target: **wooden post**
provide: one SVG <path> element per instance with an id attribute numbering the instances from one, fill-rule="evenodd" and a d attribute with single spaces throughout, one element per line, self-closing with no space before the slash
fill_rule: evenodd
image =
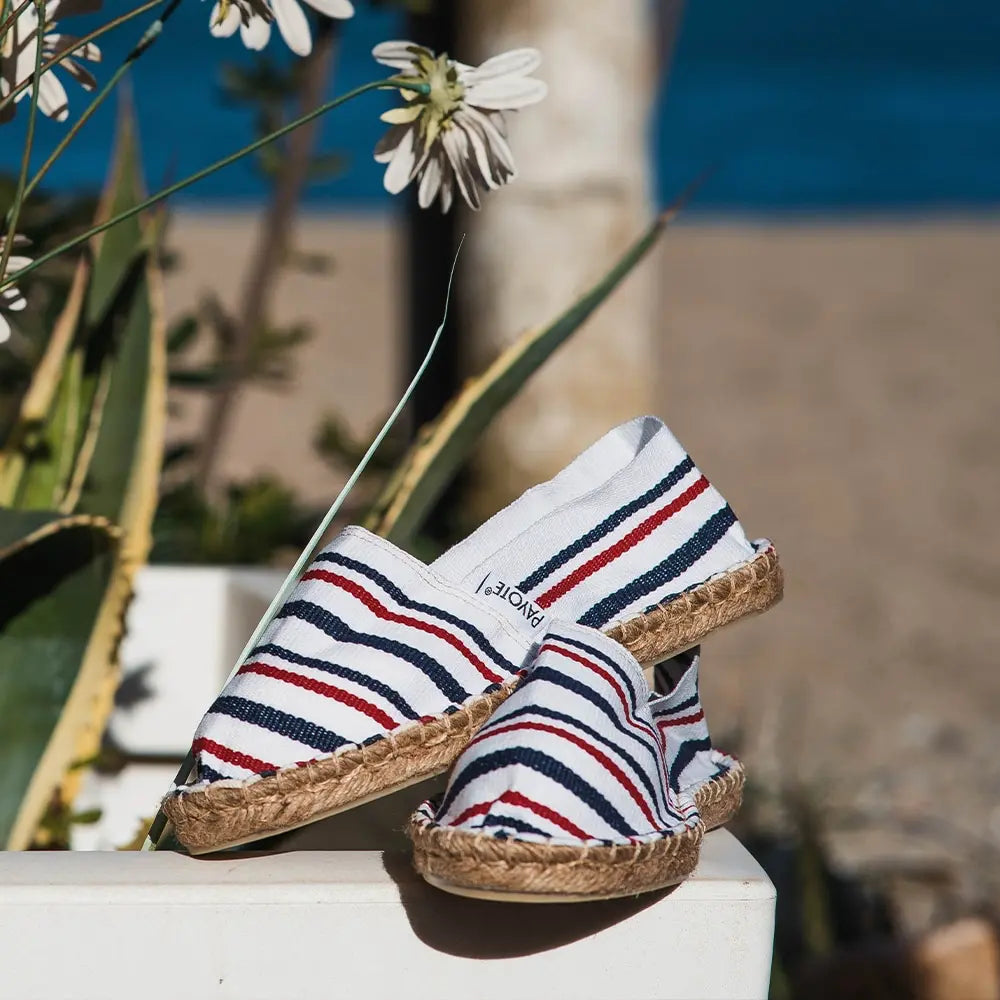
<path id="1" fill-rule="evenodd" d="M 650 218 L 652 210 L 647 128 L 653 96 L 657 39 L 649 0 L 462 0 L 457 53 L 463 61 L 476 62 L 501 51 L 525 45 L 540 48 L 544 62 L 537 75 L 549 83 L 546 101 L 509 118 L 511 145 L 521 174 L 507 189 L 488 194 L 481 214 L 468 219 L 468 238 L 461 270 L 464 367 L 476 371 L 523 329 L 546 321 L 562 310 L 607 267 Z M 531 382 L 487 437 L 477 463 L 470 512 L 481 517 L 556 470 L 616 423 L 649 410 L 655 382 L 652 315 L 655 262 L 645 264 Z"/>

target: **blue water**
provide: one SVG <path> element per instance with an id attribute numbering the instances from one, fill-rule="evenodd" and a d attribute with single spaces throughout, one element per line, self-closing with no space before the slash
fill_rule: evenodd
<path id="1" fill-rule="evenodd" d="M 691 0 L 687 10 L 670 81 L 652 129 L 660 196 L 663 201 L 711 163 L 720 167 L 698 197 L 697 207 L 713 211 L 969 209 L 1000 206 L 1000 5 L 993 0 L 847 0 L 804 3 L 800 0 L 761 0 L 740 4 L 727 0 Z M 190 172 L 253 138 L 251 112 L 222 104 L 216 78 L 220 61 L 250 59 L 237 39 L 213 40 L 207 31 L 208 4 L 186 0 L 159 42 L 140 61 L 133 73 L 147 170 L 152 185 Z M 321 148 L 346 155 L 349 168 L 343 177 L 310 187 L 309 200 L 334 207 L 381 208 L 389 203 L 381 188 L 381 171 L 369 153 L 383 128 L 377 117 L 388 98 L 370 94 L 326 116 L 321 130 Z M 373 78 L 378 71 L 369 54 L 374 42 L 400 34 L 397 15 L 361 6 L 361 14 L 346 25 L 331 95 Z M 51 172 L 52 185 L 67 187 L 97 184 L 103 175 L 113 123 L 111 107 L 98 114 L 75 143 L 73 155 Z M 250 166 L 240 163 L 192 188 L 187 199 L 245 203 L 259 197 L 263 186 Z M 104 42 L 106 65 L 115 66 L 141 32 L 135 21 Z M 14 168 L 25 114 L 3 129 L 0 168 Z M 54 143 L 65 127 L 45 120 L 38 130 L 41 149 Z M 83 107 L 83 93 L 73 90 L 71 109 Z M 276 39 L 271 51 L 286 52 Z"/>

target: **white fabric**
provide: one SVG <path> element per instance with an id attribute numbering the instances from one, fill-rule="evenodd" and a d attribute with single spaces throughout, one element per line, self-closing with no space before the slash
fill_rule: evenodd
<path id="1" fill-rule="evenodd" d="M 751 560 L 757 553 L 722 496 L 707 481 L 663 423 L 655 417 L 642 417 L 617 427 L 580 456 L 552 480 L 531 489 L 432 564 L 438 573 L 488 599 L 512 587 L 549 614 L 603 629 L 634 616 L 718 574 Z"/>
<path id="2" fill-rule="evenodd" d="M 670 762 L 651 713 L 649 693 L 641 667 L 625 649 L 597 631 L 570 623 L 552 622 L 524 681 L 486 723 L 456 762 L 441 803 L 425 802 L 417 811 L 415 821 L 497 838 L 579 846 L 641 843 L 661 839 L 698 825 L 699 818 L 691 797 L 671 790 L 668 781 Z"/>
<path id="3" fill-rule="evenodd" d="M 531 658 L 535 629 L 518 617 L 505 615 L 445 581 L 423 564 L 366 530 L 350 526 L 317 556 L 258 644 L 202 720 L 193 740 L 199 783 L 228 779 L 242 780 L 339 753 L 451 712 L 514 678 Z"/>
<path id="4" fill-rule="evenodd" d="M 713 749 L 705 714 L 700 700 L 699 683 L 700 648 L 696 648 L 655 667 L 654 684 L 658 692 L 667 689 L 666 694 L 653 694 L 649 708 L 664 741 L 666 754 L 671 763 L 671 784 L 675 789 L 692 794 L 705 783 L 718 777 L 731 767 L 734 759 Z"/>

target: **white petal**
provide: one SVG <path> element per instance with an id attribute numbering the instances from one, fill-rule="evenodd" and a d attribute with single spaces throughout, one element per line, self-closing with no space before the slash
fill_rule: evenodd
<path id="1" fill-rule="evenodd" d="M 472 83 L 509 75 L 514 76 L 524 76 L 538 68 L 541 63 L 541 55 L 538 50 L 531 48 L 521 48 L 498 55 L 487 60 L 479 66 L 465 72 L 465 77 Z"/>
<path id="2" fill-rule="evenodd" d="M 331 18 L 340 19 L 347 19 L 352 17 L 355 11 L 352 3 L 348 0 L 306 0 L 312 7 L 321 13 Z"/>
<path id="3" fill-rule="evenodd" d="M 374 59 L 381 64 L 400 70 L 413 70 L 415 57 L 414 49 L 428 51 L 412 42 L 403 40 L 381 42 L 373 48 L 372 53 Z"/>
<path id="4" fill-rule="evenodd" d="M 73 54 L 79 58 L 83 58 L 93 62 L 98 63 L 102 61 L 102 56 L 100 48 L 95 43 L 86 43 L 74 50 Z"/>
<path id="5" fill-rule="evenodd" d="M 32 262 L 32 258 L 18 255 L 12 255 L 8 260 L 7 273 L 10 274 L 22 269 Z"/>
<path id="6" fill-rule="evenodd" d="M 210 15 L 210 33 L 215 37 L 230 37 L 240 25 L 240 16 L 239 11 L 235 3 L 230 6 L 224 19 L 219 20 L 220 5 L 217 1 Z"/>
<path id="7" fill-rule="evenodd" d="M 418 193 L 418 203 L 421 208 L 426 209 L 432 204 L 440 188 L 443 172 L 440 156 L 431 156 L 425 166 Z"/>
<path id="8" fill-rule="evenodd" d="M 290 49 L 297 55 L 306 56 L 311 52 L 312 42 L 308 21 L 297 0 L 271 0 L 276 22 L 283 38 Z"/>
<path id="9" fill-rule="evenodd" d="M 544 82 L 531 78 L 505 77 L 480 83 L 474 83 L 466 88 L 465 98 L 468 103 L 480 108 L 498 110 L 515 110 L 541 101 L 547 93 L 547 86 Z"/>
<path id="10" fill-rule="evenodd" d="M 379 163 L 388 163 L 392 158 L 396 149 L 410 129 L 408 126 L 402 126 L 394 125 L 389 128 L 376 144 L 373 154 L 375 161 Z"/>
<path id="11" fill-rule="evenodd" d="M 442 214 L 446 214 L 451 209 L 453 202 L 453 178 L 450 169 L 448 169 L 442 183 L 440 199 Z"/>
<path id="12" fill-rule="evenodd" d="M 250 17 L 249 24 L 240 26 L 241 38 L 245 47 L 250 50 L 262 50 L 269 42 L 271 31 L 271 25 L 261 16 L 255 14 Z"/>
<path id="13" fill-rule="evenodd" d="M 502 181 L 494 176 L 485 140 L 480 132 L 471 124 L 459 124 L 457 117 L 455 128 L 460 129 L 465 133 L 467 143 L 479 173 L 487 187 L 495 189 L 501 186 Z"/>
<path id="14" fill-rule="evenodd" d="M 34 72 L 37 43 L 33 41 L 25 41 L 17 54 L 15 72 L 18 84 L 31 78 Z M 21 37 L 31 37 L 22 30 L 21 22 L 25 16 L 22 15 L 17 24 L 18 32 Z M 22 91 L 22 95 L 27 94 L 28 90 Z M 34 9 L 29 7 L 27 12 Z"/>
<path id="15" fill-rule="evenodd" d="M 4 297 L 3 308 L 8 311 L 22 311 L 26 306 L 26 298 L 14 287 L 6 289 L 3 294 Z"/>
<path id="16" fill-rule="evenodd" d="M 38 108 L 47 116 L 53 118 L 57 121 L 65 121 L 68 117 L 68 99 L 64 88 L 55 73 L 50 70 L 44 73 L 39 82 Z"/>
<path id="17" fill-rule="evenodd" d="M 471 106 L 466 106 L 462 111 L 463 117 L 468 117 L 483 133 L 493 156 L 509 171 L 512 178 L 516 173 L 516 167 L 511 150 L 504 134 L 498 127 L 491 116 L 483 113 Z"/>
<path id="18" fill-rule="evenodd" d="M 0 312 L 0 343 L 3 343 L 9 340 L 11 331 L 8 323 L 5 317 Z"/>
<path id="19" fill-rule="evenodd" d="M 82 58 L 95 62 L 101 62 L 101 53 L 99 47 L 93 42 L 72 48 L 75 38 L 59 33 L 51 33 L 44 36 L 44 48 L 49 55 L 66 52 L 78 58 Z"/>
<path id="20" fill-rule="evenodd" d="M 406 125 L 418 119 L 423 109 L 420 104 L 411 104 L 411 105 L 394 108 L 385 112 L 380 116 L 380 120 L 388 124 Z"/>
<path id="21" fill-rule="evenodd" d="M 412 178 L 416 165 L 415 140 L 415 129 L 410 128 L 394 152 L 384 175 L 384 187 L 390 194 L 398 194 L 407 186 Z"/>
<path id="22" fill-rule="evenodd" d="M 479 192 L 473 178 L 468 164 L 469 154 L 469 143 L 465 132 L 461 128 L 453 127 L 443 131 L 442 139 L 443 146 L 448 156 L 459 190 L 466 202 L 472 208 L 477 210 L 480 206 Z"/>

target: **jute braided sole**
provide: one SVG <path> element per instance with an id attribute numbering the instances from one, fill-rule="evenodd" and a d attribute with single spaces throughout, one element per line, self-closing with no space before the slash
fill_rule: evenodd
<path id="1" fill-rule="evenodd" d="M 471 702 L 454 714 L 440 716 L 431 722 L 411 726 L 374 743 L 242 784 L 212 783 L 196 791 L 171 793 L 163 802 L 163 810 L 174 827 L 177 838 L 193 854 L 210 853 L 294 829 L 399 790 L 447 770 L 481 726 L 517 686 L 518 678 Z"/>
<path id="2" fill-rule="evenodd" d="M 684 880 L 696 866 L 703 834 L 729 822 L 740 809 L 745 778 L 744 766 L 737 760 L 723 776 L 707 782 L 693 794 L 702 822 L 698 828 L 645 845 L 577 848 L 503 840 L 464 831 L 433 827 L 417 817 L 411 819 L 408 832 L 414 844 L 413 865 L 429 884 L 458 895 L 512 902 L 573 902 L 613 898 L 662 888 Z"/>
<path id="3" fill-rule="evenodd" d="M 745 779 L 745 771 L 742 763 L 736 761 L 725 774 L 705 783 L 694 793 L 693 797 L 706 832 L 725 825 L 733 819 L 741 806 Z"/>
<path id="4" fill-rule="evenodd" d="M 704 830 L 701 826 L 645 844 L 583 847 L 529 843 L 431 826 L 415 819 L 409 824 L 414 866 L 427 882 L 453 894 L 514 902 L 570 902 L 608 899 L 660 889 L 681 882 L 696 866 Z"/>
<path id="5" fill-rule="evenodd" d="M 695 645 L 709 633 L 748 615 L 762 613 L 780 600 L 783 593 L 783 574 L 775 549 L 770 546 L 757 556 L 741 566 L 712 578 L 651 611 L 614 626 L 605 633 L 626 648 L 642 665 L 655 664 Z"/>

